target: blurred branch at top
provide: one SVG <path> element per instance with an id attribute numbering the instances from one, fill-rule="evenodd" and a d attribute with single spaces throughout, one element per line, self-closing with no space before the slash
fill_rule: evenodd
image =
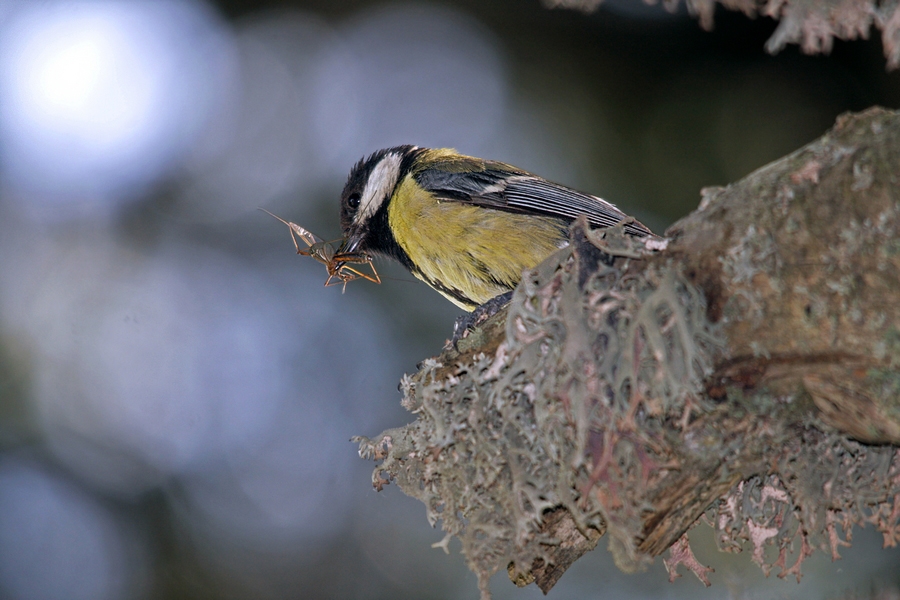
<path id="1" fill-rule="evenodd" d="M 790 44 L 799 44 L 805 54 L 830 53 L 835 38 L 843 40 L 867 39 L 873 24 L 881 33 L 888 69 L 892 70 L 900 66 L 900 2 L 892 0 L 717 0 L 721 5 L 728 9 L 741 11 L 749 17 L 766 16 L 781 22 L 766 44 L 766 50 L 774 55 Z M 691 14 L 698 17 L 702 28 L 709 30 L 713 29 L 716 0 L 685 0 L 685 5 Z M 567 8 L 589 11 L 595 10 L 604 0 L 543 0 L 545 5 L 552 8 Z M 679 0 L 663 0 L 662 4 L 668 10 L 674 12 L 679 6 Z M 647 4 L 657 4 L 654 0 Z"/>

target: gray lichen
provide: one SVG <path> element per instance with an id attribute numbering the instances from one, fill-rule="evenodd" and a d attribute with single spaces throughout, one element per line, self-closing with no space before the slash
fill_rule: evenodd
<path id="1" fill-rule="evenodd" d="M 429 360 L 415 376 L 403 378 L 404 405 L 419 417 L 413 425 L 389 433 L 391 446 L 374 476 L 379 486 L 385 473 L 410 495 L 425 502 L 431 524 L 441 520 L 445 531 L 460 538 L 468 563 L 478 575 L 484 596 L 490 575 L 511 564 L 513 571 L 527 573 L 536 561 L 553 562 L 545 550 L 558 542 L 540 534 L 543 516 L 554 508 L 565 507 L 582 531 L 607 529 L 618 565 L 633 571 L 645 562 L 634 543 L 642 527 L 641 514 L 650 509 L 644 498 L 647 485 L 664 474 L 672 457 L 662 452 L 665 422 L 686 425 L 692 416 L 709 408 L 701 393 L 704 377 L 710 373 L 719 339 L 705 316 L 704 296 L 673 269 L 654 269 L 633 277 L 628 271 L 628 258 L 612 259 L 611 251 L 635 257 L 637 250 L 621 249 L 631 243 L 620 231 L 607 232 L 601 240 L 579 222 L 573 228 L 572 244 L 525 275 L 508 311 L 505 338 L 492 355 L 479 354 L 451 365 Z M 361 452 L 367 456 L 386 444 L 384 435 L 374 441 L 362 439 Z"/>
<path id="2" fill-rule="evenodd" d="M 708 509 L 703 520 L 716 530 L 716 541 L 720 552 L 741 552 L 743 540 L 752 546 L 752 559 L 768 576 L 772 568 L 779 568 L 778 576 L 782 578 L 792 575 L 800 582 L 802 562 L 817 549 L 829 552 L 833 560 L 840 559 L 839 547 L 851 545 L 853 527 L 871 525 L 884 535 L 884 546 L 896 546 L 900 541 L 900 449 L 890 446 L 868 446 L 813 427 L 797 429 L 796 440 L 779 455 L 778 474 L 760 475 L 744 480 Z M 776 550 L 775 556 L 766 553 L 768 546 Z"/>

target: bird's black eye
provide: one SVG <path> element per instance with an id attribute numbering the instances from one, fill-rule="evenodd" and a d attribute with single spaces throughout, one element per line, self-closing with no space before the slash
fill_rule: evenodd
<path id="1" fill-rule="evenodd" d="M 361 198 L 358 193 L 354 193 L 349 196 L 347 201 L 349 206 L 353 211 L 359 208 L 361 202 Z"/>

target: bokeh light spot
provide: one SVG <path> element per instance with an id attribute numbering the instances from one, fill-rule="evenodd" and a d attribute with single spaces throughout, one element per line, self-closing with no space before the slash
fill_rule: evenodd
<path id="1" fill-rule="evenodd" d="M 75 201 L 93 200 L 96 205 L 115 205 L 117 200 L 139 197 L 143 189 L 161 176 L 183 155 L 213 110 L 228 80 L 228 39 L 212 12 L 198 1 L 163 0 L 159 2 L 95 1 L 24 3 L 0 24 L 0 154 L 2 183 L 27 192 L 28 204 L 43 202 L 57 209 Z"/>

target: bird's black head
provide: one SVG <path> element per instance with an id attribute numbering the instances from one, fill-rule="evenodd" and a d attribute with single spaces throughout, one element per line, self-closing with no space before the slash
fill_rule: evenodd
<path id="1" fill-rule="evenodd" d="M 398 184 L 409 170 L 412 158 L 420 149 L 415 146 L 406 145 L 380 150 L 359 161 L 351 171 L 341 196 L 340 220 L 343 233 L 347 241 L 343 250 L 350 251 L 380 250 L 370 234 L 386 225 L 386 206 Z"/>

